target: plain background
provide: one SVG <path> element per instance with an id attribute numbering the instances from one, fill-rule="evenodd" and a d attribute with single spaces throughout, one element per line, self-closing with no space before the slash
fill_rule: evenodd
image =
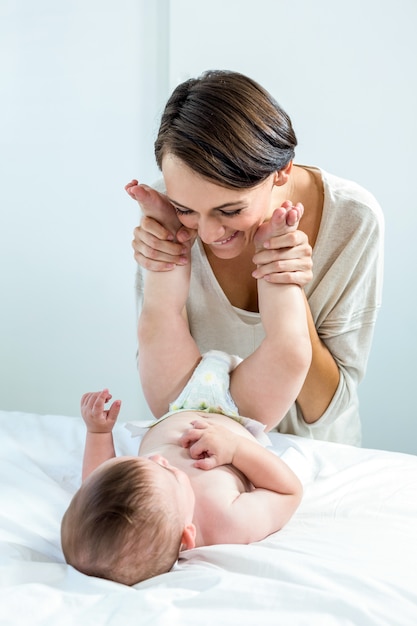
<path id="1" fill-rule="evenodd" d="M 413 0 L 352 0 L 343 3 L 332 0 L 227 0 L 197 3 L 193 0 L 36 0 L 0 0 L 0 206 L 1 216 L 0 239 L 0 409 L 78 416 L 80 394 L 107 386 L 123 403 L 121 419 L 148 417 L 136 370 L 134 277 L 135 266 L 130 245 L 139 212 L 122 188 L 133 176 L 149 184 L 159 175 L 153 159 L 153 143 L 163 104 L 176 83 L 214 67 L 245 72 L 267 87 L 291 116 L 299 141 L 295 162 L 320 166 L 335 174 L 355 180 L 373 192 L 383 208 L 386 222 L 386 244 L 384 296 L 366 377 L 360 388 L 364 446 L 417 453 L 417 411 L 414 398 L 416 345 L 415 316 L 416 257 L 415 235 L 417 228 L 415 192 L 417 128 L 416 41 L 417 3 Z"/>

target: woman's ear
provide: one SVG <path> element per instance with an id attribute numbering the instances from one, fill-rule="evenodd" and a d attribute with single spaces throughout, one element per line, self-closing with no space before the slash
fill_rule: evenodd
<path id="1" fill-rule="evenodd" d="M 274 185 L 279 186 L 283 185 L 287 183 L 292 170 L 293 163 L 292 159 L 283 169 L 275 172 L 274 175 Z"/>
<path id="2" fill-rule="evenodd" d="M 180 550 L 187 550 L 191 549 L 195 547 L 196 529 L 195 525 L 191 523 L 186 526 L 183 530 L 181 541 L 181 545 Z"/>

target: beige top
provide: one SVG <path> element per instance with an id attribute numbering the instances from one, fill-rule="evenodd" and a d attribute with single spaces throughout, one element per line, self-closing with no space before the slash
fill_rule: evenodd
<path id="1" fill-rule="evenodd" d="M 377 314 L 381 301 L 383 270 L 383 216 L 380 206 L 372 195 L 356 183 L 336 177 L 320 170 L 323 179 L 324 201 L 321 223 L 313 253 L 313 280 L 304 288 L 318 333 L 334 357 L 340 372 L 339 386 L 328 408 L 318 421 L 312 424 L 306 423 L 296 402 L 278 426 L 280 432 L 356 445 L 360 445 L 361 435 L 357 388 L 365 373 Z M 232 306 L 219 285 L 212 271 L 201 242 L 198 237 L 192 249 L 192 277 L 187 309 L 191 332 L 202 353 L 215 349 L 245 357 L 254 351 L 264 337 L 264 333 L 259 313 L 243 311 Z M 137 277 L 137 295 L 140 308 L 142 289 L 142 270 L 139 266 Z"/>

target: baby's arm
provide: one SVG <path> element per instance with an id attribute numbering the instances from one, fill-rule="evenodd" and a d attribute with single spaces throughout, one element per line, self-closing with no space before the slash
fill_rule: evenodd
<path id="1" fill-rule="evenodd" d="M 105 461 L 115 456 L 115 452 L 112 433 L 112 430 L 119 414 L 121 403 L 119 400 L 114 401 L 108 410 L 105 409 L 105 405 L 112 397 L 108 390 L 105 389 L 100 392 L 92 392 L 84 394 L 81 400 L 81 413 L 87 428 L 85 447 L 83 460 L 82 479 L 83 481 L 100 465 Z"/>
<path id="2" fill-rule="evenodd" d="M 193 428 L 185 432 L 180 441 L 181 445 L 189 449 L 190 456 L 195 459 L 194 466 L 207 471 L 221 465 L 231 464 L 243 473 L 256 489 L 249 492 L 244 492 L 225 504 L 222 534 L 222 542 L 247 543 L 261 539 L 270 534 L 279 530 L 291 517 L 299 505 L 302 495 L 302 486 L 298 478 L 286 464 L 276 455 L 253 440 L 239 435 L 222 426 L 206 421 L 193 421 Z M 216 491 L 220 495 L 217 484 Z"/>

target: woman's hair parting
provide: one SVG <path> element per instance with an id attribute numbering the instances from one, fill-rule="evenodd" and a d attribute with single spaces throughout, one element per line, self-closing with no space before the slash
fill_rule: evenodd
<path id="1" fill-rule="evenodd" d="M 270 94 L 255 81 L 237 72 L 216 70 L 206 72 L 196 79 L 189 79 L 176 87 L 165 106 L 155 144 L 155 155 L 158 166 L 162 169 L 162 159 L 167 154 L 171 154 L 182 160 L 192 170 L 215 183 L 227 188 L 250 188 L 263 181 L 272 173 L 283 169 L 294 157 L 297 140 L 289 117 Z"/>

